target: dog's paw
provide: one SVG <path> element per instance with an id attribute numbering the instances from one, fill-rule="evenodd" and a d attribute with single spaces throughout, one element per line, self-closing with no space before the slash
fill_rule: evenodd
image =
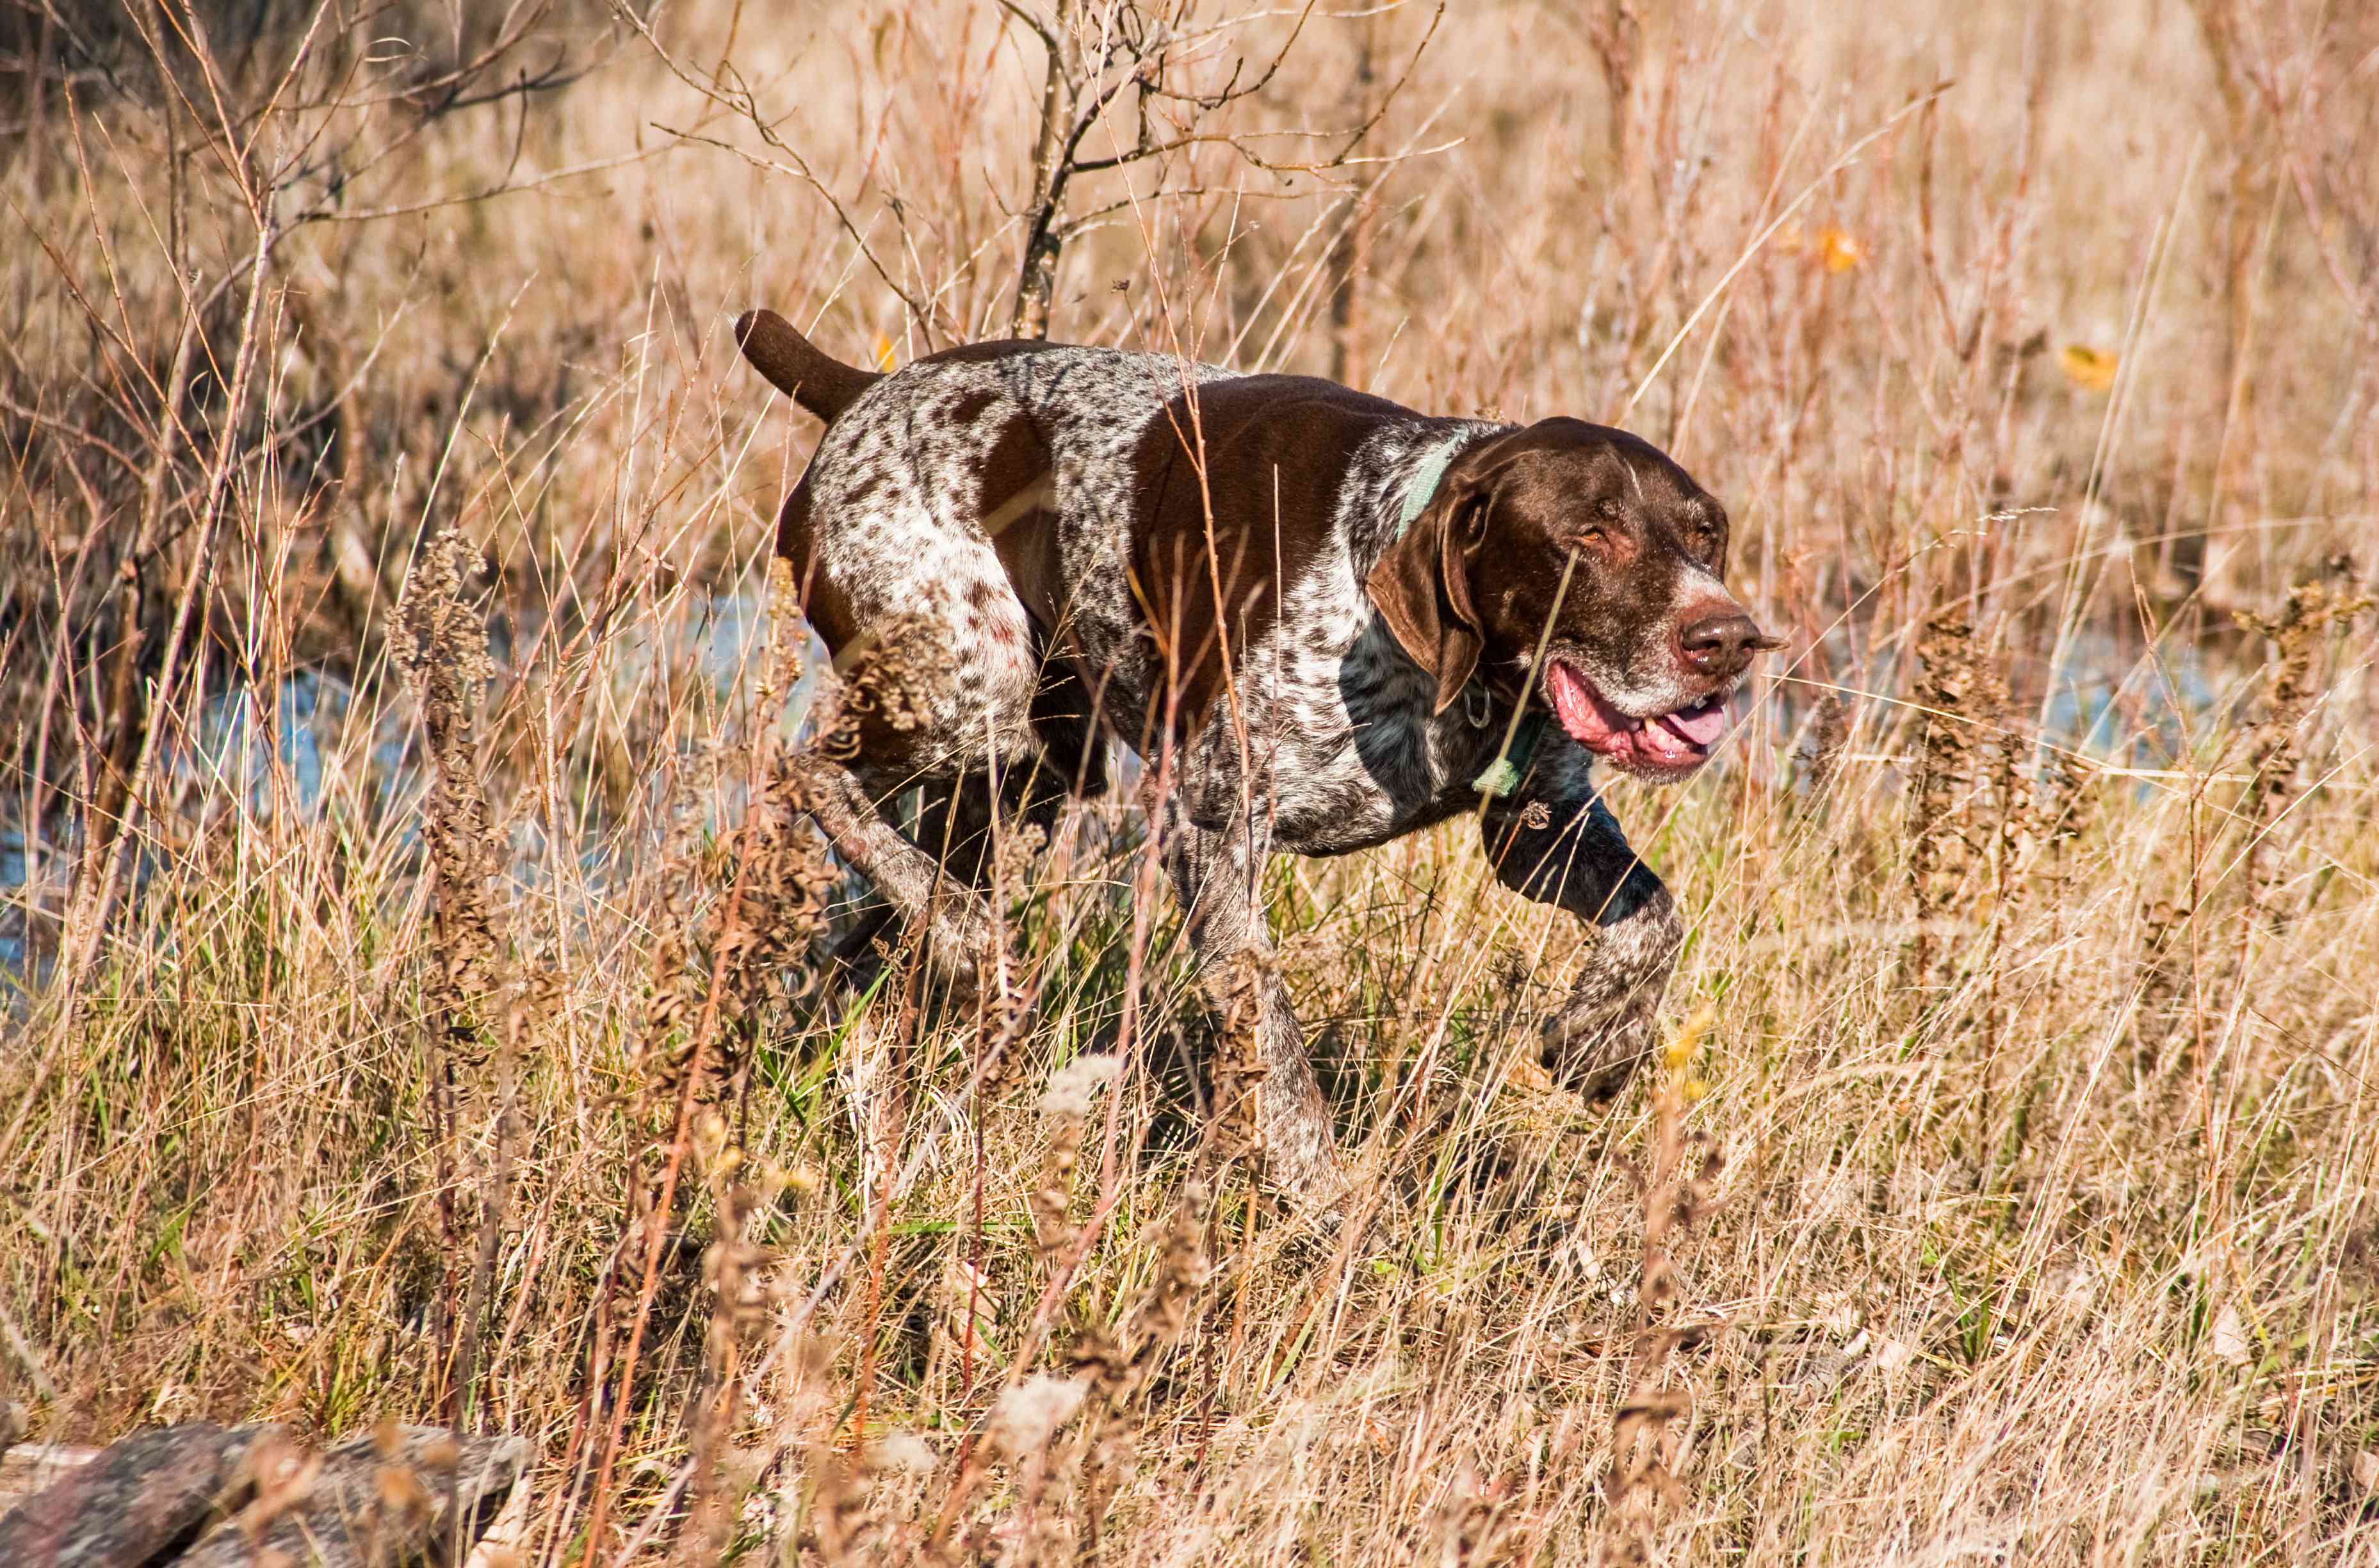
<path id="1" fill-rule="evenodd" d="M 1589 1103 L 1608 1103 L 1624 1090 L 1637 1069 L 1651 1055 L 1650 1031 L 1626 1023 L 1614 1027 L 1606 1017 L 1580 1019 L 1576 1009 L 1564 1009 L 1547 1018 L 1541 1028 L 1539 1063 L 1552 1083 Z"/>

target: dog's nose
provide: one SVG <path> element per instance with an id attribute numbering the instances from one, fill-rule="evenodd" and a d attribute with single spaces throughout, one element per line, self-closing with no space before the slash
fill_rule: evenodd
<path id="1" fill-rule="evenodd" d="M 1722 679 L 1733 678 L 1748 667 L 1753 651 L 1772 645 L 1748 615 L 1738 609 L 1707 614 L 1685 624 L 1680 631 L 1680 648 L 1685 664 L 1697 672 Z"/>

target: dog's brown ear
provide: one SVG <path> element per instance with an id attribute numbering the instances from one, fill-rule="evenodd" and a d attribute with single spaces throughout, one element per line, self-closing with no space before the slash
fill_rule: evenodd
<path id="1" fill-rule="evenodd" d="M 1385 551 L 1366 580 L 1367 592 L 1406 654 L 1436 676 L 1435 712 L 1443 713 L 1455 700 L 1474 671 L 1483 651 L 1483 638 L 1470 596 L 1470 566 L 1483 539 L 1489 496 L 1475 474 L 1448 472 L 1426 509 Z"/>

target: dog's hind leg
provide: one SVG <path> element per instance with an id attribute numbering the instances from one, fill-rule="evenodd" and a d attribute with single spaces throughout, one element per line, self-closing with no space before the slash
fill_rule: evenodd
<path id="1" fill-rule="evenodd" d="M 803 764 L 807 810 L 842 858 L 869 880 L 889 914 L 871 911 L 861 918 L 869 941 L 894 919 L 923 934 L 929 963 L 954 989 L 963 993 L 973 987 L 980 967 L 992 957 L 995 933 L 991 911 L 972 874 L 964 874 L 908 837 L 882 814 L 857 776 L 842 766 L 815 756 Z"/>
<path id="2" fill-rule="evenodd" d="M 1261 876 L 1269 844 L 1242 821 L 1219 833 L 1193 826 L 1177 801 L 1166 801 L 1162 818 L 1165 861 L 1185 915 L 1202 985 L 1220 1007 L 1238 964 L 1252 961 L 1258 1009 L 1258 1056 L 1264 1074 L 1258 1090 L 1256 1118 L 1266 1177 L 1276 1188 L 1308 1209 L 1324 1212 L 1335 1203 L 1344 1187 L 1344 1174 L 1334 1145 L 1329 1108 L 1314 1074 L 1299 1024 L 1274 964 L 1269 927 L 1259 903 Z"/>
<path id="3" fill-rule="evenodd" d="M 879 946 L 898 940 L 903 929 L 927 931 L 930 944 L 960 941 L 970 965 L 991 953 L 996 935 L 985 900 L 996 895 L 993 872 L 1000 826 L 1040 830 L 1045 838 L 1071 793 L 1070 777 L 1040 758 L 1021 760 L 998 772 L 996 786 L 989 770 L 976 767 L 955 778 L 924 780 L 913 827 L 900 828 L 879 808 L 869 808 L 876 825 L 890 826 L 903 843 L 924 854 L 939 874 L 931 879 L 898 847 L 888 847 L 863 816 L 855 834 L 849 829 L 855 808 L 836 813 L 833 826 L 818 816 L 848 861 L 876 883 L 874 895 L 832 950 L 831 960 L 849 983 L 863 990 L 880 971 Z M 947 909 L 938 919 L 915 891 L 922 883 L 959 914 L 965 929 L 952 932 Z M 980 946 L 972 938 L 977 923 L 964 894 L 971 891 L 984 914 Z M 863 778 L 852 778 L 858 801 L 869 798 Z M 877 880 L 876 867 L 884 868 L 894 881 Z"/>

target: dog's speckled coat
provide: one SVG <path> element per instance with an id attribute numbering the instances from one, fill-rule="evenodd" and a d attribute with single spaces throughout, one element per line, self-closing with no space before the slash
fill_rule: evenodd
<path id="1" fill-rule="evenodd" d="M 1742 613 L 1721 586 L 1724 514 L 1664 458 L 1631 438 L 1564 420 L 1529 428 L 1427 416 L 1322 381 L 1236 373 L 1161 356 L 1037 343 L 981 344 L 926 358 L 880 379 L 830 360 L 774 316 L 755 312 L 737 331 L 754 365 L 831 424 L 779 525 L 811 621 L 837 651 L 895 617 L 923 615 L 939 638 L 922 726 L 872 730 L 819 820 L 902 917 L 925 923 L 937 964 L 969 977 L 992 929 L 979 900 L 937 895 L 935 862 L 876 809 L 904 787 L 928 785 L 932 848 L 981 838 L 995 800 L 1044 819 L 1067 790 L 1103 784 L 1102 738 L 1117 737 L 1145 759 L 1153 817 L 1205 975 L 1271 947 L 1257 896 L 1266 854 L 1340 855 L 1481 807 L 1470 782 L 1496 755 L 1515 703 L 1531 700 L 1539 630 L 1554 619 L 1550 650 L 1648 713 L 1733 689 L 1747 654 L 1714 682 L 1677 662 L 1677 623 L 1713 607 Z M 1545 1025 L 1546 1059 L 1579 1088 L 1608 1092 L 1643 1057 L 1681 932 L 1670 894 L 1635 855 L 1589 782 L 1591 754 L 1548 723 L 1517 790 L 1479 814 L 1500 881 L 1591 923 L 1600 935 L 1569 999 Z M 1274 1179 L 1320 1199 L 1335 1185 L 1328 1116 L 1284 989 L 1263 982 L 1262 1134 Z M 1499 510 L 1568 517 L 1600 484 L 1601 517 L 1643 509 L 1622 551 L 1598 531 L 1598 559 L 1564 605 L 1549 602 L 1567 523 L 1499 521 Z M 1443 467 L 1426 512 L 1407 529 L 1407 496 Z M 981 884 L 980 845 L 958 880 Z"/>

